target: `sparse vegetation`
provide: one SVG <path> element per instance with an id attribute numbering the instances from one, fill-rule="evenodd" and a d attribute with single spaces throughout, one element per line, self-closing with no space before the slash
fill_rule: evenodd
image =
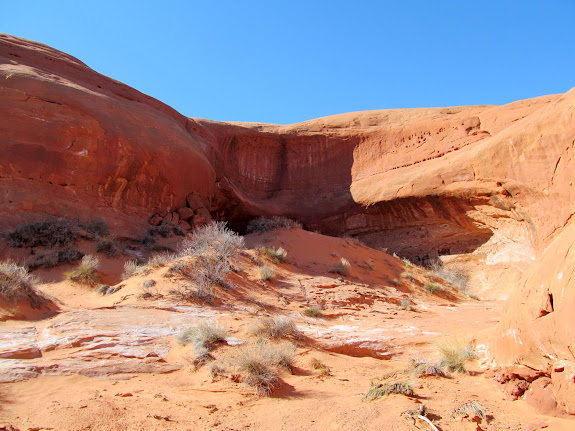
<path id="1" fill-rule="evenodd" d="M 45 296 L 37 291 L 34 285 L 38 280 L 28 272 L 27 268 L 20 266 L 12 261 L 0 261 L 0 299 L 10 304 L 15 304 L 26 303 L 35 308 L 39 308 L 49 300 Z"/>
<path id="2" fill-rule="evenodd" d="M 277 229 L 284 229 L 288 230 L 292 228 L 302 228 L 301 223 L 282 216 L 274 216 L 272 217 L 259 217 L 250 221 L 247 227 L 247 233 L 265 232 Z"/>
<path id="3" fill-rule="evenodd" d="M 260 318 L 253 323 L 250 329 L 252 335 L 264 338 L 278 339 L 291 337 L 300 338 L 301 334 L 297 328 L 293 320 L 287 317 L 278 315 L 268 318 Z"/>
<path id="4" fill-rule="evenodd" d="M 224 341 L 228 335 L 228 330 L 216 322 L 210 321 L 208 322 L 202 322 L 195 326 L 183 332 L 178 336 L 178 340 L 181 345 L 186 345 L 192 343 L 194 352 L 199 355 L 209 352 L 216 343 Z"/>
<path id="5" fill-rule="evenodd" d="M 214 285 L 218 285 L 226 288 L 231 286 L 227 281 L 228 274 L 233 269 L 233 262 L 239 255 L 241 250 L 244 246 L 244 239 L 240 236 L 226 227 L 225 223 L 217 222 L 205 226 L 194 232 L 191 238 L 184 240 L 181 247 L 180 256 L 191 256 L 195 257 L 188 274 L 194 282 L 197 289 L 194 296 L 211 299 Z"/>
<path id="6" fill-rule="evenodd" d="M 465 293 L 468 291 L 468 287 L 469 277 L 467 273 L 463 268 L 455 266 L 449 268 L 449 269 L 445 267 L 441 261 L 435 259 L 428 267 L 431 272 L 440 277 L 459 290 Z"/>
<path id="7" fill-rule="evenodd" d="M 243 372 L 247 373 L 244 382 L 255 389 L 256 393 L 260 396 L 269 396 L 278 381 L 278 367 L 283 367 L 291 371 L 293 367 L 295 348 L 291 343 L 287 343 L 273 344 L 264 342 L 262 343 L 251 343 L 238 348 L 233 359 L 233 363 Z"/>
<path id="8" fill-rule="evenodd" d="M 45 268 L 52 268 L 64 264 L 78 261 L 85 255 L 78 250 L 71 247 L 67 247 L 60 250 L 56 250 L 46 254 L 37 255 L 32 259 L 28 261 L 27 265 L 30 270 L 42 267 Z"/>
<path id="9" fill-rule="evenodd" d="M 152 298 L 158 295 L 158 290 L 156 287 L 156 281 L 152 279 L 148 279 L 143 281 L 141 288 L 141 292 L 139 296 L 144 299 Z"/>
<path id="10" fill-rule="evenodd" d="M 140 264 L 134 260 L 127 260 L 124 265 L 124 270 L 122 274 L 122 280 L 125 280 L 133 276 L 145 273 L 149 270 L 145 265 Z"/>
<path id="11" fill-rule="evenodd" d="M 103 253 L 106 257 L 111 258 L 115 258 L 120 254 L 120 250 L 116 242 L 108 239 L 97 242 L 96 251 L 99 253 Z"/>
<path id="12" fill-rule="evenodd" d="M 407 396 L 413 396 L 414 392 L 413 390 L 413 386 L 410 382 L 404 381 L 395 381 L 387 383 L 374 382 L 371 387 L 368 391 L 364 396 L 363 400 L 367 402 L 375 400 L 380 398 L 386 396 L 393 394 L 399 394 Z"/>
<path id="13" fill-rule="evenodd" d="M 406 271 L 402 273 L 401 273 L 400 277 L 403 278 L 404 278 L 412 282 L 415 282 L 416 280 L 412 273 Z"/>
<path id="14" fill-rule="evenodd" d="M 432 376 L 447 377 L 441 366 L 430 362 L 426 360 L 417 358 L 419 359 L 411 359 L 407 372 L 414 375 L 418 377 L 427 376 Z"/>
<path id="15" fill-rule="evenodd" d="M 316 318 L 320 318 L 324 317 L 322 310 L 319 307 L 313 306 L 312 307 L 306 308 L 303 312 L 304 315 L 308 317 Z"/>
<path id="16" fill-rule="evenodd" d="M 92 285 L 98 284 L 101 280 L 99 276 L 96 272 L 100 265 L 100 261 L 96 256 L 90 255 L 85 255 L 82 259 L 80 264 L 73 270 L 66 273 L 67 278 L 75 282 Z"/>
<path id="17" fill-rule="evenodd" d="M 7 237 L 9 245 L 14 248 L 29 247 L 39 247 L 52 248 L 71 244 L 75 242 L 78 237 L 77 224 L 68 220 L 60 219 L 61 220 L 43 221 L 21 226 L 11 230 L 7 233 Z"/>
<path id="18" fill-rule="evenodd" d="M 328 272 L 332 273 L 336 273 L 345 276 L 349 275 L 350 270 L 351 266 L 350 262 L 346 259 L 342 257 L 338 263 Z"/>
<path id="19" fill-rule="evenodd" d="M 413 308 L 412 301 L 408 298 L 402 298 L 400 301 L 400 306 L 405 310 L 413 310 Z"/>
<path id="20" fill-rule="evenodd" d="M 485 410 L 481 405 L 481 404 L 475 401 L 468 401 L 455 408 L 454 409 L 451 416 L 452 418 L 459 417 L 472 417 L 477 416 L 485 420 L 487 418 Z"/>
<path id="21" fill-rule="evenodd" d="M 101 217 L 96 217 L 81 225 L 83 228 L 93 235 L 97 237 L 104 237 L 110 234 L 109 226 L 106 220 Z"/>
<path id="22" fill-rule="evenodd" d="M 276 249 L 273 247 L 263 247 L 258 250 L 261 256 L 276 263 L 276 264 L 285 262 L 287 257 L 287 251 L 281 247 Z"/>
<path id="23" fill-rule="evenodd" d="M 260 279 L 260 280 L 265 281 L 271 280 L 275 277 L 275 273 L 274 269 L 268 266 L 264 265 L 265 266 L 261 266 L 258 268 Z"/>
<path id="24" fill-rule="evenodd" d="M 477 354 L 472 343 L 468 342 L 464 342 L 454 337 L 447 337 L 438 341 L 434 346 L 439 354 L 439 365 L 451 372 L 457 372 L 466 373 L 465 363 L 470 360 L 477 358 Z"/>
<path id="25" fill-rule="evenodd" d="M 319 376 L 329 376 L 331 371 L 329 367 L 325 364 L 316 358 L 312 357 L 310 360 L 310 365 L 313 369 L 318 370 L 319 370 Z"/>
<path id="26" fill-rule="evenodd" d="M 443 287 L 439 284 L 438 283 L 426 282 L 423 287 L 424 287 L 424 289 L 430 293 L 435 294 L 435 293 L 443 291 Z"/>
<path id="27" fill-rule="evenodd" d="M 210 375 L 213 383 L 217 377 L 224 374 L 226 371 L 225 367 L 221 364 L 217 362 L 211 362 L 209 367 Z"/>

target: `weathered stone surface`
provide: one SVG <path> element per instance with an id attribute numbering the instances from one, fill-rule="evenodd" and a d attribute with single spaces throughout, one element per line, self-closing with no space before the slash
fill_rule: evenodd
<path id="1" fill-rule="evenodd" d="M 192 217 L 194 216 L 194 211 L 190 208 L 184 207 L 178 209 L 177 212 L 180 218 L 180 220 L 187 221 Z"/>

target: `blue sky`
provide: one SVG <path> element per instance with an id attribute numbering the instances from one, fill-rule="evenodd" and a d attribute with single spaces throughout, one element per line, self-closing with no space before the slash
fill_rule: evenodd
<path id="1" fill-rule="evenodd" d="M 564 92 L 575 86 L 575 1 L 428 1 L 249 1 L 206 0 L 202 1 L 49 1 L 3 2 L 0 17 L 0 31 L 44 43 L 75 56 L 99 72 L 119 80 L 170 105 L 186 116 L 228 121 L 250 121 L 286 124 L 344 112 L 375 109 L 484 104 L 504 104 L 519 99 Z"/>

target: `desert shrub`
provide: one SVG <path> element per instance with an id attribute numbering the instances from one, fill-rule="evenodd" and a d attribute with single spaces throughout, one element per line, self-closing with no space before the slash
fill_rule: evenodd
<path id="1" fill-rule="evenodd" d="M 177 259 L 179 257 L 174 253 L 168 252 L 160 252 L 152 254 L 148 259 L 145 264 L 145 266 L 151 269 L 161 267 L 168 263 L 169 263 Z"/>
<path id="2" fill-rule="evenodd" d="M 416 280 L 416 278 L 409 272 L 406 271 L 400 274 L 401 277 L 406 279 L 412 282 L 415 282 Z"/>
<path id="3" fill-rule="evenodd" d="M 96 217 L 81 225 L 85 230 L 97 237 L 103 237 L 108 236 L 110 232 L 108 223 L 104 218 L 100 217 Z"/>
<path id="4" fill-rule="evenodd" d="M 484 420 L 486 420 L 486 414 L 485 410 L 481 405 L 481 404 L 475 401 L 468 401 L 453 409 L 451 417 L 453 418 L 458 417 L 472 417 L 476 416 L 480 417 Z"/>
<path id="5" fill-rule="evenodd" d="M 23 267 L 12 261 L 9 260 L 5 261 L 0 261 L 0 299 L 10 304 L 26 303 L 35 308 L 39 308 L 49 300 L 45 296 L 38 292 L 34 286 L 37 280 L 33 275 L 29 273 L 27 268 Z"/>
<path id="6" fill-rule="evenodd" d="M 349 275 L 350 270 L 351 266 L 350 262 L 346 259 L 342 257 L 338 263 L 331 269 L 328 271 L 331 273 L 335 273 L 346 276 Z"/>
<path id="7" fill-rule="evenodd" d="M 68 220 L 60 219 L 62 220 L 45 221 L 24 225 L 8 231 L 7 236 L 8 244 L 12 247 L 16 248 L 25 247 L 36 247 L 40 246 L 48 248 L 52 248 L 70 244 L 75 242 L 78 237 L 77 224 Z"/>
<path id="8" fill-rule="evenodd" d="M 111 258 L 117 257 L 120 253 L 116 242 L 111 240 L 102 240 L 97 243 L 96 248 L 97 253 L 103 253 L 106 257 Z"/>
<path id="9" fill-rule="evenodd" d="M 423 288 L 430 293 L 435 294 L 435 293 L 443 291 L 443 287 L 440 285 L 436 283 L 429 282 L 425 282 Z"/>
<path id="10" fill-rule="evenodd" d="M 318 307 L 312 306 L 313 307 L 306 308 L 303 312 L 304 315 L 308 317 L 316 318 L 320 318 L 324 317 L 322 310 Z"/>
<path id="11" fill-rule="evenodd" d="M 127 260 L 124 265 L 124 270 L 122 274 L 122 280 L 125 280 L 131 277 L 136 275 L 143 274 L 150 270 L 144 265 L 139 263 L 135 260 Z"/>
<path id="12" fill-rule="evenodd" d="M 405 266 L 409 267 L 413 267 L 416 265 L 409 260 L 410 259 L 405 258 L 401 258 L 401 260 L 404 264 Z M 394 252 L 394 256 L 396 256 L 395 254 Z"/>
<path id="13" fill-rule="evenodd" d="M 216 362 L 212 362 L 209 368 L 210 376 L 212 380 L 213 383 L 217 377 L 222 375 L 226 372 L 226 368 L 220 363 Z"/>
<path id="14" fill-rule="evenodd" d="M 110 287 L 109 285 L 102 285 L 98 287 L 97 292 L 99 294 L 103 296 L 107 294 Z"/>
<path id="15" fill-rule="evenodd" d="M 277 264 L 278 263 L 282 263 L 286 261 L 287 255 L 287 251 L 281 247 L 276 249 L 273 247 L 263 247 L 259 249 L 260 254 L 265 258 L 272 261 Z"/>
<path id="16" fill-rule="evenodd" d="M 265 266 L 261 266 L 258 268 L 260 279 L 260 280 L 265 281 L 272 280 L 275 276 L 275 272 L 273 268 L 263 265 Z"/>
<path id="17" fill-rule="evenodd" d="M 151 298 L 152 298 L 158 295 L 158 290 L 156 287 L 156 281 L 152 279 L 146 279 L 148 280 L 144 280 L 141 286 L 141 292 L 139 296 L 139 297 L 144 299 Z"/>
<path id="18" fill-rule="evenodd" d="M 366 401 L 370 401 L 378 399 L 384 396 L 387 396 L 393 394 L 399 394 L 407 396 L 413 396 L 414 392 L 413 390 L 413 386 L 410 382 L 404 381 L 395 381 L 387 383 L 374 382 L 368 392 L 364 395 L 363 400 Z"/>
<path id="19" fill-rule="evenodd" d="M 269 318 L 260 318 L 253 323 L 250 328 L 250 332 L 252 335 L 264 338 L 278 339 L 292 337 L 297 338 L 301 337 L 301 334 L 297 328 L 293 320 L 284 316 L 277 315 Z"/>
<path id="20" fill-rule="evenodd" d="M 201 296 L 212 295 L 213 285 L 228 287 L 232 286 L 227 281 L 227 276 L 232 269 L 235 260 L 244 246 L 244 238 L 227 228 L 225 223 L 217 222 L 205 226 L 195 231 L 191 238 L 183 240 L 180 251 L 180 256 L 195 256 L 190 273 L 190 276 L 197 286 L 197 294 Z"/>
<path id="21" fill-rule="evenodd" d="M 250 221 L 247 227 L 247 233 L 265 232 L 277 229 L 284 229 L 288 230 L 292 228 L 302 228 L 302 224 L 298 222 L 288 218 L 282 216 L 264 217 L 263 216 L 257 218 Z"/>
<path id="22" fill-rule="evenodd" d="M 213 347 L 217 343 L 225 340 L 228 335 L 228 330 L 218 323 L 211 321 L 207 322 L 202 322 L 195 326 L 182 332 L 178 337 L 178 340 L 181 345 L 186 345 L 192 343 L 194 352 L 199 355 L 209 352 Z"/>
<path id="23" fill-rule="evenodd" d="M 206 225 L 195 231 L 191 237 L 182 242 L 180 254 L 188 256 L 209 255 L 216 260 L 228 260 L 236 258 L 241 250 L 244 246 L 244 239 L 239 235 L 228 228 L 224 222 L 217 222 Z"/>
<path id="24" fill-rule="evenodd" d="M 316 358 L 312 357 L 310 360 L 310 365 L 313 369 L 318 370 L 320 371 L 319 375 L 322 376 L 327 376 L 329 375 L 331 370 L 330 370 L 329 366 L 328 366 Z"/>
<path id="25" fill-rule="evenodd" d="M 154 245 L 156 242 L 155 238 L 154 237 L 149 235 L 146 235 L 141 238 L 140 239 L 140 243 L 146 247 Z"/>
<path id="26" fill-rule="evenodd" d="M 192 365 L 194 366 L 194 370 L 198 370 L 199 369 L 203 366 L 211 362 L 215 361 L 215 357 L 208 352 L 206 351 L 194 357 L 192 361 Z"/>
<path id="27" fill-rule="evenodd" d="M 407 370 L 409 374 L 413 374 L 418 377 L 425 376 L 430 376 L 430 375 L 442 377 L 447 377 L 441 366 L 430 362 L 423 359 L 411 359 L 410 364 Z"/>
<path id="28" fill-rule="evenodd" d="M 99 276 L 96 272 L 100 265 L 100 261 L 96 256 L 90 255 L 85 255 L 82 259 L 80 264 L 74 269 L 66 273 L 67 278 L 75 282 L 93 285 L 99 283 L 101 280 Z"/>
<path id="29" fill-rule="evenodd" d="M 408 298 L 402 298 L 400 301 L 400 306 L 405 310 L 410 310 L 413 308 L 412 303 L 412 301 Z"/>
<path id="30" fill-rule="evenodd" d="M 428 265 L 429 271 L 440 277 L 459 290 L 463 292 L 467 292 L 468 288 L 469 277 L 467 273 L 463 268 L 456 266 L 446 268 L 441 261 L 435 260 Z"/>
<path id="31" fill-rule="evenodd" d="M 439 365 L 451 372 L 467 372 L 465 364 L 468 360 L 477 359 L 477 354 L 472 343 L 462 341 L 454 337 L 446 337 L 440 340 L 434 345 L 439 355 Z"/>
<path id="32" fill-rule="evenodd" d="M 233 364 L 238 367 L 240 371 L 248 373 L 244 380 L 246 384 L 254 388 L 258 396 L 269 396 L 278 381 L 278 367 L 283 367 L 291 371 L 293 367 L 295 348 L 291 343 L 272 344 L 264 342 L 265 343 L 252 343 L 242 346 L 235 351 L 235 355 L 232 359 Z"/>
<path id="33" fill-rule="evenodd" d="M 47 268 L 52 268 L 64 264 L 80 260 L 85 255 L 75 248 L 68 247 L 60 250 L 56 250 L 46 254 L 37 255 L 27 263 L 29 269 L 31 270 L 42 267 Z"/>

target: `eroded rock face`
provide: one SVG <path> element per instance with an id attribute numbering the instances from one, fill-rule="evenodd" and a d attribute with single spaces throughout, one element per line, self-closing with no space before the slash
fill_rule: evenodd
<path id="1" fill-rule="evenodd" d="M 152 212 L 164 214 L 174 207 L 185 206 L 186 195 L 193 189 L 207 203 L 215 182 L 215 174 L 202 149 L 202 138 L 193 132 L 190 121 L 167 106 L 121 83 L 96 73 L 75 58 L 43 45 L 5 35 L 0 35 L 0 116 L 2 123 L 0 162 L 0 214 L 5 224 L 15 224 L 48 214 L 72 217 L 104 216 L 117 227 L 124 229 L 144 224 Z"/>

